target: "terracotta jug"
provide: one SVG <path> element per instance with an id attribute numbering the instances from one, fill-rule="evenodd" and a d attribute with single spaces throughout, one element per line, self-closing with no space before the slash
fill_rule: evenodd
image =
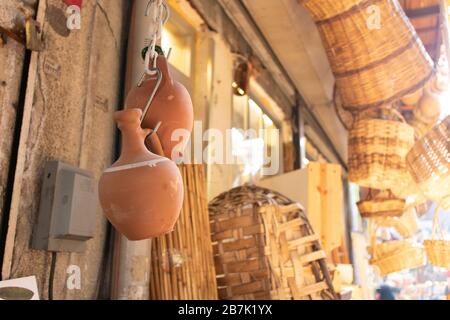
<path id="1" fill-rule="evenodd" d="M 157 61 L 157 65 L 162 75 L 161 83 L 142 123 L 142 127 L 153 129 L 160 122 L 162 122 L 156 134 L 160 139 L 162 148 L 165 156 L 173 160 L 181 156 L 188 142 L 189 136 L 192 130 L 194 117 L 192 103 L 190 96 L 186 88 L 181 84 L 173 79 L 169 71 L 167 60 L 163 55 L 159 55 Z M 148 76 L 140 86 L 137 86 L 130 90 L 125 102 L 125 108 L 137 108 L 144 110 L 148 100 L 156 85 L 156 77 Z M 181 137 L 178 137 L 176 141 L 172 141 L 172 135 L 176 129 L 184 129 L 186 134 Z M 153 151 L 147 139 L 146 144 L 149 149 Z"/>
<path id="2" fill-rule="evenodd" d="M 120 157 L 112 166 L 104 171 L 99 182 L 99 195 L 101 205 L 106 216 L 116 229 L 123 234 L 130 240 L 140 240 L 165 234 L 172 231 L 182 208 L 183 196 L 183 184 L 181 175 L 175 163 L 165 157 L 159 156 L 149 151 L 144 144 L 144 140 L 152 130 L 140 128 L 140 118 L 143 112 L 139 109 L 128 109 L 115 113 L 115 119 L 122 134 L 122 148 Z"/>

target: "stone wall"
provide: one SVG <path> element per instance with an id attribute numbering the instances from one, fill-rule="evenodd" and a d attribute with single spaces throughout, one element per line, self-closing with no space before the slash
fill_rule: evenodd
<path id="1" fill-rule="evenodd" d="M 19 144 L 19 150 L 24 150 L 23 154 L 19 154 L 18 163 L 24 162 L 16 167 L 13 195 L 18 201 L 12 202 L 3 268 L 3 276 L 9 278 L 33 275 L 37 277 L 41 298 L 48 298 L 49 272 L 52 257 L 51 253 L 30 249 L 31 236 L 38 214 L 42 175 L 46 160 L 60 160 L 93 172 L 97 178 L 113 160 L 115 153 L 115 127 L 112 116 L 122 103 L 124 62 L 130 2 L 125 0 L 99 0 L 83 1 L 81 29 L 70 31 L 66 28 L 65 4 L 60 0 L 40 0 L 39 9 L 44 16 L 42 26 L 45 48 L 36 58 L 36 78 L 33 84 L 28 84 L 27 93 L 33 92 L 30 87 L 34 85 L 34 93 L 32 107 L 24 112 L 32 112 L 29 123 L 24 122 L 23 127 L 29 125 L 28 134 L 23 129 Z M 53 299 L 95 299 L 98 295 L 106 235 L 106 220 L 98 206 L 95 237 L 88 241 L 87 252 L 79 254 L 59 252 L 56 256 L 56 267 L 53 282 Z M 66 284 L 68 276 L 67 269 L 70 265 L 77 265 L 81 271 L 81 290 L 68 290 Z M 13 123 L 2 118 L 14 119 L 13 103 L 17 98 L 5 101 L 3 97 L 1 118 L 3 122 Z M 19 48 L 17 57 L 10 57 L 10 64 L 19 68 L 22 57 Z M 3 115 L 3 109 L 11 108 L 10 115 Z M 5 70 L 0 69 L 0 77 L 4 77 Z M 15 82 L 20 73 L 16 72 Z"/>

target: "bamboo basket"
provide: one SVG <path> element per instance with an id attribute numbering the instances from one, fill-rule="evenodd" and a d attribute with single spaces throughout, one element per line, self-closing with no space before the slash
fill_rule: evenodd
<path id="1" fill-rule="evenodd" d="M 365 119 L 358 121 L 349 133 L 349 148 L 348 152 L 349 180 L 362 186 L 377 189 L 387 189 L 398 188 L 399 185 L 404 185 L 408 180 L 408 173 L 406 169 L 405 157 L 407 153 L 414 144 L 414 129 L 406 124 L 402 118 L 403 122 L 390 120 L 374 119 Z"/>
<path id="2" fill-rule="evenodd" d="M 402 215 L 404 211 L 405 207 L 405 200 L 403 199 L 396 198 L 390 190 L 384 190 L 380 192 L 375 196 L 372 195 L 372 189 L 369 189 L 368 197 L 364 200 L 358 202 L 357 205 L 361 216 L 365 218 L 384 217 L 398 217 Z"/>
<path id="3" fill-rule="evenodd" d="M 406 245 L 394 252 L 384 256 L 380 256 L 377 258 L 371 260 L 370 264 L 378 268 L 381 276 L 384 276 L 393 273 L 408 269 L 418 268 L 425 265 L 425 253 L 423 247 L 419 246 L 410 245 Z"/>
<path id="4" fill-rule="evenodd" d="M 425 265 L 425 252 L 423 246 L 413 244 L 408 240 L 402 240 L 388 241 L 377 244 L 376 241 L 376 225 L 372 223 L 369 231 L 371 238 L 371 246 L 368 250 L 372 257 L 369 263 L 373 266 L 378 269 L 380 275 L 382 276 L 408 269 L 418 268 Z"/>
<path id="5" fill-rule="evenodd" d="M 323 42 L 336 80 L 336 84 L 344 106 L 348 110 L 357 111 L 390 103 L 423 87 L 433 74 L 433 63 L 422 43 L 403 11 L 397 0 L 299 0 L 302 5 L 310 12 L 317 26 Z"/>
<path id="6" fill-rule="evenodd" d="M 424 244 L 428 259 L 431 264 L 436 266 L 445 268 L 450 269 L 450 240 L 445 240 L 445 236 L 442 230 L 439 221 L 438 207 L 435 214 L 433 221 L 432 236 L 431 240 L 425 240 Z M 436 233 L 440 234 L 441 239 L 436 239 Z"/>
<path id="7" fill-rule="evenodd" d="M 301 206 L 276 192 L 255 186 L 245 185 L 223 193 L 211 201 L 209 207 L 218 287 L 220 299 L 296 300 L 309 299 L 337 299 L 326 261 L 326 254 L 320 247 L 319 238 L 313 231 Z"/>
<path id="8" fill-rule="evenodd" d="M 207 204 L 206 179 L 203 165 L 180 165 L 179 168 L 183 177 L 184 189 L 184 198 L 183 207 L 178 221 L 173 232 L 169 234 L 153 239 L 152 243 L 150 279 L 150 300 L 218 300 L 212 245 L 210 237 L 210 228 Z"/>
<path id="9" fill-rule="evenodd" d="M 442 122 L 437 125 L 429 132 L 414 144 L 412 148 L 408 153 L 406 159 L 408 169 L 415 182 L 417 183 L 427 198 L 439 203 L 440 206 L 446 210 L 450 209 L 450 118 L 448 115 Z"/>

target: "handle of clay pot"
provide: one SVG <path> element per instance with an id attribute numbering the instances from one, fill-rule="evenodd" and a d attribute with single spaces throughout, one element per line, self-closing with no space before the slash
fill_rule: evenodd
<path id="1" fill-rule="evenodd" d="M 152 131 L 148 137 L 147 135 L 146 141 L 146 145 L 149 150 L 154 153 L 160 156 L 165 156 L 164 153 L 161 142 L 157 133 Z"/>

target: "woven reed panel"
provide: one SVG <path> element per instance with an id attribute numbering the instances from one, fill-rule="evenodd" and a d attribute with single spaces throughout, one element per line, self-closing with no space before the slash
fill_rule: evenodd
<path id="1" fill-rule="evenodd" d="M 211 201 L 209 207 L 219 299 L 262 299 L 266 300 L 336 299 L 326 261 L 326 254 L 320 247 L 319 238 L 313 231 L 301 206 L 278 193 L 270 190 L 254 186 L 245 185 L 223 193 Z"/>
<path id="2" fill-rule="evenodd" d="M 424 47 L 421 41 L 397 0 L 298 0 L 302 5 L 310 12 L 319 30 L 334 75 L 336 79 L 336 85 L 344 108 L 354 111 L 359 111 L 372 107 L 376 107 L 390 103 L 424 86 L 434 72 L 433 68 L 434 64 Z"/>
<path id="3" fill-rule="evenodd" d="M 205 173 L 203 165 L 179 165 L 184 183 L 184 201 L 181 214 L 173 233 L 154 239 L 152 245 L 152 255 L 150 285 L 150 299 L 157 300 L 217 300 L 217 290 L 210 232 L 210 226 L 208 214 Z"/>

